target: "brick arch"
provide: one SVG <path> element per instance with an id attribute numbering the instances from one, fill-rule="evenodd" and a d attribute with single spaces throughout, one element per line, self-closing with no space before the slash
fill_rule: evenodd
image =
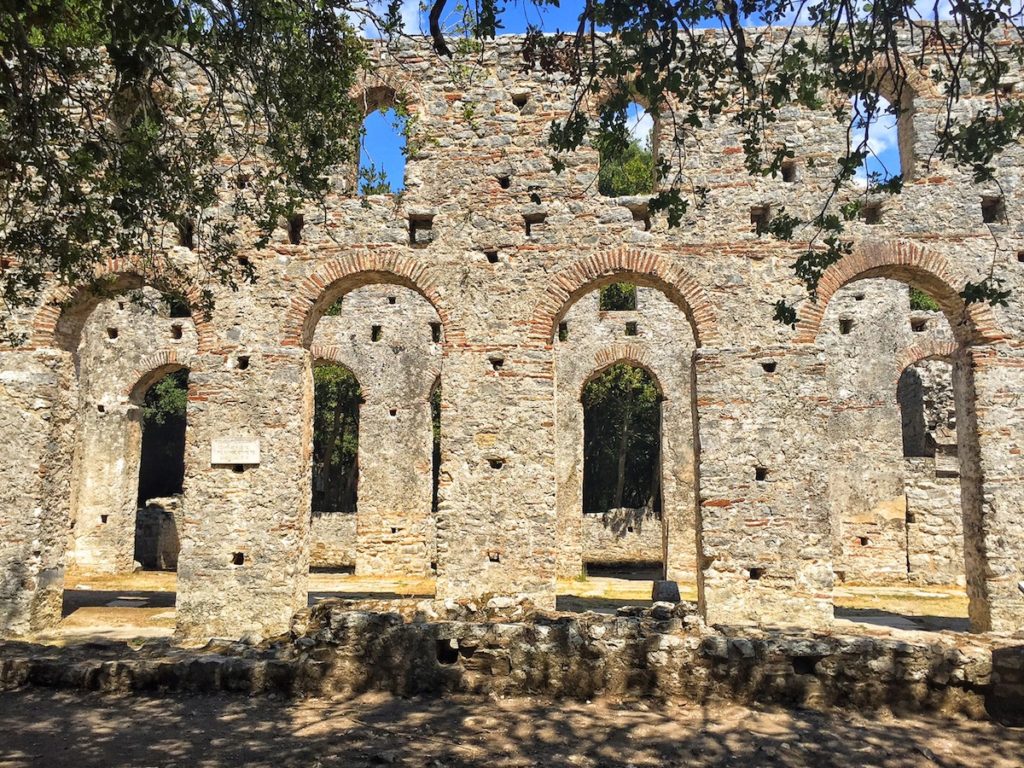
<path id="1" fill-rule="evenodd" d="M 178 350 L 163 350 L 147 356 L 141 360 L 138 366 L 133 370 L 128 379 L 130 383 L 123 393 L 128 400 L 140 404 L 149 388 L 163 377 L 178 370 L 189 367 L 187 362 L 179 358 Z"/>
<path id="2" fill-rule="evenodd" d="M 901 355 L 897 365 L 897 381 L 908 368 L 920 362 L 931 359 L 939 359 L 950 361 L 956 356 L 960 347 L 954 342 L 946 342 L 934 340 L 930 340 L 924 343 L 915 345 L 905 350 Z"/>
<path id="3" fill-rule="evenodd" d="M 911 98 L 935 98 L 941 95 L 932 79 L 907 57 L 900 53 L 899 58 L 903 71 L 903 85 L 910 89 Z M 895 55 L 891 52 L 885 54 L 879 54 L 864 68 L 867 72 L 873 74 L 877 77 L 881 95 L 891 102 L 890 94 L 895 92 L 894 73 L 888 57 Z"/>
<path id="4" fill-rule="evenodd" d="M 462 339 L 464 335 L 461 331 L 450 328 L 451 318 L 438 290 L 434 274 L 422 262 L 388 249 L 377 249 L 343 256 L 320 266 L 296 288 L 285 317 L 282 344 L 286 346 L 311 348 L 316 325 L 328 307 L 340 297 L 356 288 L 374 284 L 393 284 L 412 289 L 429 301 L 437 313 L 442 325 L 442 336 L 446 343 Z"/>
<path id="5" fill-rule="evenodd" d="M 51 290 L 34 315 L 28 345 L 28 349 L 61 348 L 72 352 L 76 352 L 83 324 L 92 310 L 105 296 L 98 295 L 90 285 L 69 286 L 61 285 Z M 111 294 L 115 295 L 124 291 L 159 284 L 162 260 L 148 264 L 122 257 L 108 260 L 96 268 L 93 280 L 112 280 Z M 215 347 L 215 337 L 208 312 L 196 312 L 203 302 L 202 290 L 194 282 L 170 287 L 182 295 L 188 303 L 198 338 L 198 351 L 209 351 Z M 60 321 L 71 314 L 79 315 L 69 332 L 60 333 Z"/>
<path id="6" fill-rule="evenodd" d="M 593 381 L 614 365 L 624 363 L 641 368 L 652 378 L 661 399 L 665 399 L 664 388 L 658 375 L 654 370 L 649 350 L 642 345 L 627 343 L 614 343 L 597 351 L 594 357 L 594 366 L 584 378 L 580 385 L 577 399 L 581 399 L 583 391 L 589 383 Z"/>
<path id="7" fill-rule="evenodd" d="M 813 343 L 817 338 L 828 303 L 839 288 L 856 280 L 870 278 L 889 278 L 920 288 L 936 300 L 951 326 L 955 337 L 962 345 L 999 340 L 1005 338 L 990 306 L 978 304 L 965 305 L 956 288 L 966 280 L 944 256 L 910 241 L 878 241 L 862 243 L 856 250 L 828 268 L 819 280 L 817 296 L 801 309 L 795 343 Z"/>
<path id="8" fill-rule="evenodd" d="M 581 296 L 610 283 L 626 280 L 644 286 L 659 289 L 682 310 L 690 322 L 697 346 L 713 345 L 719 338 L 715 311 L 706 293 L 696 280 L 678 264 L 662 255 L 628 248 L 620 248 L 581 259 L 561 270 L 550 278 L 530 320 L 529 340 L 537 345 L 551 346 L 558 323 Z"/>

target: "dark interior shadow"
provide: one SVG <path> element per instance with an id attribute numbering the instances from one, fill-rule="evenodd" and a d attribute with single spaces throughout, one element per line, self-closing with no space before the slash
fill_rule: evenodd
<path id="1" fill-rule="evenodd" d="M 618 563 L 590 562 L 585 565 L 587 576 L 642 581 L 652 581 L 661 579 L 663 570 L 661 563 L 655 562 L 628 562 Z"/>
<path id="2" fill-rule="evenodd" d="M 581 597 L 570 595 L 559 595 L 556 599 L 556 611 L 580 613 L 591 612 L 614 615 L 619 607 L 651 607 L 652 601 L 648 600 L 627 600 L 599 597 Z"/>
<path id="3" fill-rule="evenodd" d="M 356 600 L 414 600 L 434 598 L 434 594 L 402 594 L 391 592 L 363 592 L 317 591 L 308 593 L 308 605 L 312 605 L 327 599 Z"/>

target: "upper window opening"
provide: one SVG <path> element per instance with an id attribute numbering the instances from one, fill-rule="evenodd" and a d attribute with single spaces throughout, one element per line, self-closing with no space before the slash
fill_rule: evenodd
<path id="1" fill-rule="evenodd" d="M 301 214 L 293 214 L 288 220 L 287 225 L 289 242 L 294 245 L 301 244 L 302 238 L 302 231 L 304 224 L 304 216 Z"/>
<path id="2" fill-rule="evenodd" d="M 599 151 L 600 167 L 598 183 L 599 193 L 604 196 L 615 197 L 648 194 L 654 192 L 656 172 L 656 136 L 654 118 L 644 107 L 632 101 L 625 108 L 602 119 L 596 144 Z"/>
<path id="3" fill-rule="evenodd" d="M 914 139 L 913 116 L 913 98 L 909 88 L 902 88 L 899 108 L 894 105 L 895 96 L 891 94 L 892 99 L 879 95 L 873 109 L 868 102 L 859 98 L 851 99 L 852 123 L 850 139 L 852 150 L 860 149 L 867 154 L 854 179 L 858 185 L 868 188 L 884 183 L 901 174 L 904 181 L 909 181 L 913 174 L 913 155 Z"/>
<path id="4" fill-rule="evenodd" d="M 604 287 L 600 291 L 600 310 L 605 311 L 635 311 L 637 307 L 636 285 L 629 283 L 614 283 Z"/>
<path id="5" fill-rule="evenodd" d="M 182 219 L 177 224 L 178 244 L 190 250 L 195 250 L 195 231 L 194 222 L 188 219 Z"/>
<path id="6" fill-rule="evenodd" d="M 170 318 L 184 318 L 191 317 L 191 313 L 188 301 L 182 296 L 174 294 L 167 294 L 162 297 L 168 309 Z"/>
<path id="7" fill-rule="evenodd" d="M 910 309 L 916 311 L 940 311 L 940 306 L 936 300 L 926 292 L 914 287 L 909 287 L 909 299 Z"/>
<path id="8" fill-rule="evenodd" d="M 360 194 L 366 196 L 401 192 L 404 188 L 406 154 L 406 118 L 392 107 L 373 110 L 364 118 L 360 147 L 360 156 L 358 178 L 358 189 Z"/>

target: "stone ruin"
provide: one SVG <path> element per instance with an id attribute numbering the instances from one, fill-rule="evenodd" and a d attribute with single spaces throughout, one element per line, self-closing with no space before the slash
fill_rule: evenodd
<path id="1" fill-rule="evenodd" d="M 413 116 L 403 193 L 362 198 L 353 192 L 355 169 L 340 170 L 327 203 L 280 227 L 268 247 L 245 252 L 259 279 L 234 291 L 216 286 L 213 312 L 201 311 L 195 255 L 186 244 L 169 244 L 165 258 L 194 273 L 187 312 L 159 301 L 145 265 L 112 260 L 101 269 L 108 291 L 53 286 L 39 305 L 11 319 L 28 343 L 0 353 L 0 628 L 7 635 L 29 634 L 59 622 L 65 570 L 126 573 L 140 565 L 177 570 L 177 635 L 183 639 L 281 633 L 306 606 L 309 568 L 351 568 L 358 574 L 433 578 L 438 603 L 499 596 L 554 609 L 557 579 L 573 579 L 587 566 L 648 562 L 674 581 L 697 584 L 699 612 L 708 624 L 757 624 L 826 629 L 832 620 L 835 583 L 966 584 L 973 629 L 1011 631 L 1024 626 L 1024 422 L 1024 228 L 990 213 L 1021 188 L 1024 148 L 1002 156 L 998 189 L 935 157 L 934 119 L 945 107 L 940 89 L 921 73 L 906 84 L 913 98 L 898 127 L 906 188 L 849 228 L 854 250 L 826 272 L 816 296 L 802 300 L 794 329 L 771 321 L 773 302 L 804 295 L 790 268 L 798 246 L 756 234 L 755 221 L 774 207 L 809 216 L 827 193 L 835 158 L 845 152 L 845 130 L 828 111 L 786 107 L 774 129 L 787 136 L 796 156 L 782 177 L 751 178 L 727 116 L 686 136 L 656 122 L 654 147 L 709 194 L 675 229 L 647 211 L 645 198 L 604 198 L 597 190 L 598 153 L 585 145 L 555 174 L 546 141 L 549 124 L 568 113 L 573 93 L 565 78 L 523 68 L 517 37 L 502 37 L 485 47 L 480 66 L 446 69 L 421 39 L 378 50 L 364 81 L 366 102 L 384 106 L 400 98 Z M 657 384 L 660 401 L 660 511 L 583 509 L 583 386 L 619 361 L 644 369 Z M 314 365 L 343 364 L 360 384 L 357 503 L 354 513 L 314 508 L 311 464 Z M 162 376 L 188 370 L 183 491 L 172 499 L 138 499 L 144 395 Z M 990 271 L 1013 291 L 1007 308 L 964 303 L 960 291 Z M 635 309 L 602 311 L 599 292 L 613 282 L 637 285 Z M 911 310 L 908 285 L 932 296 L 939 311 Z M 440 387 L 440 453 L 434 456 L 431 398 Z M 988 96 L 968 95 L 956 108 L 969 112 L 987 104 Z M 213 217 L 231 215 L 228 191 Z"/>

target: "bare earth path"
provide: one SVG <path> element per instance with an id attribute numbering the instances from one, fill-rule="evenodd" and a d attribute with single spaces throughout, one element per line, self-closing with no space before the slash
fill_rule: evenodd
<path id="1" fill-rule="evenodd" d="M 981 766 L 997 768 L 1024 766 L 1024 729 L 1008 729 L 993 724 L 919 717 L 902 719 L 838 713 L 831 717 L 809 712 L 646 702 L 553 702 L 525 698 L 496 701 L 476 698 L 400 699 L 377 693 L 346 701 L 304 700 L 210 696 L 156 698 L 98 696 L 39 690 L 0 694 L 0 767 L 107 766 L 322 768 L 394 765 L 421 768 L 552 766 L 874 766 Z"/>

